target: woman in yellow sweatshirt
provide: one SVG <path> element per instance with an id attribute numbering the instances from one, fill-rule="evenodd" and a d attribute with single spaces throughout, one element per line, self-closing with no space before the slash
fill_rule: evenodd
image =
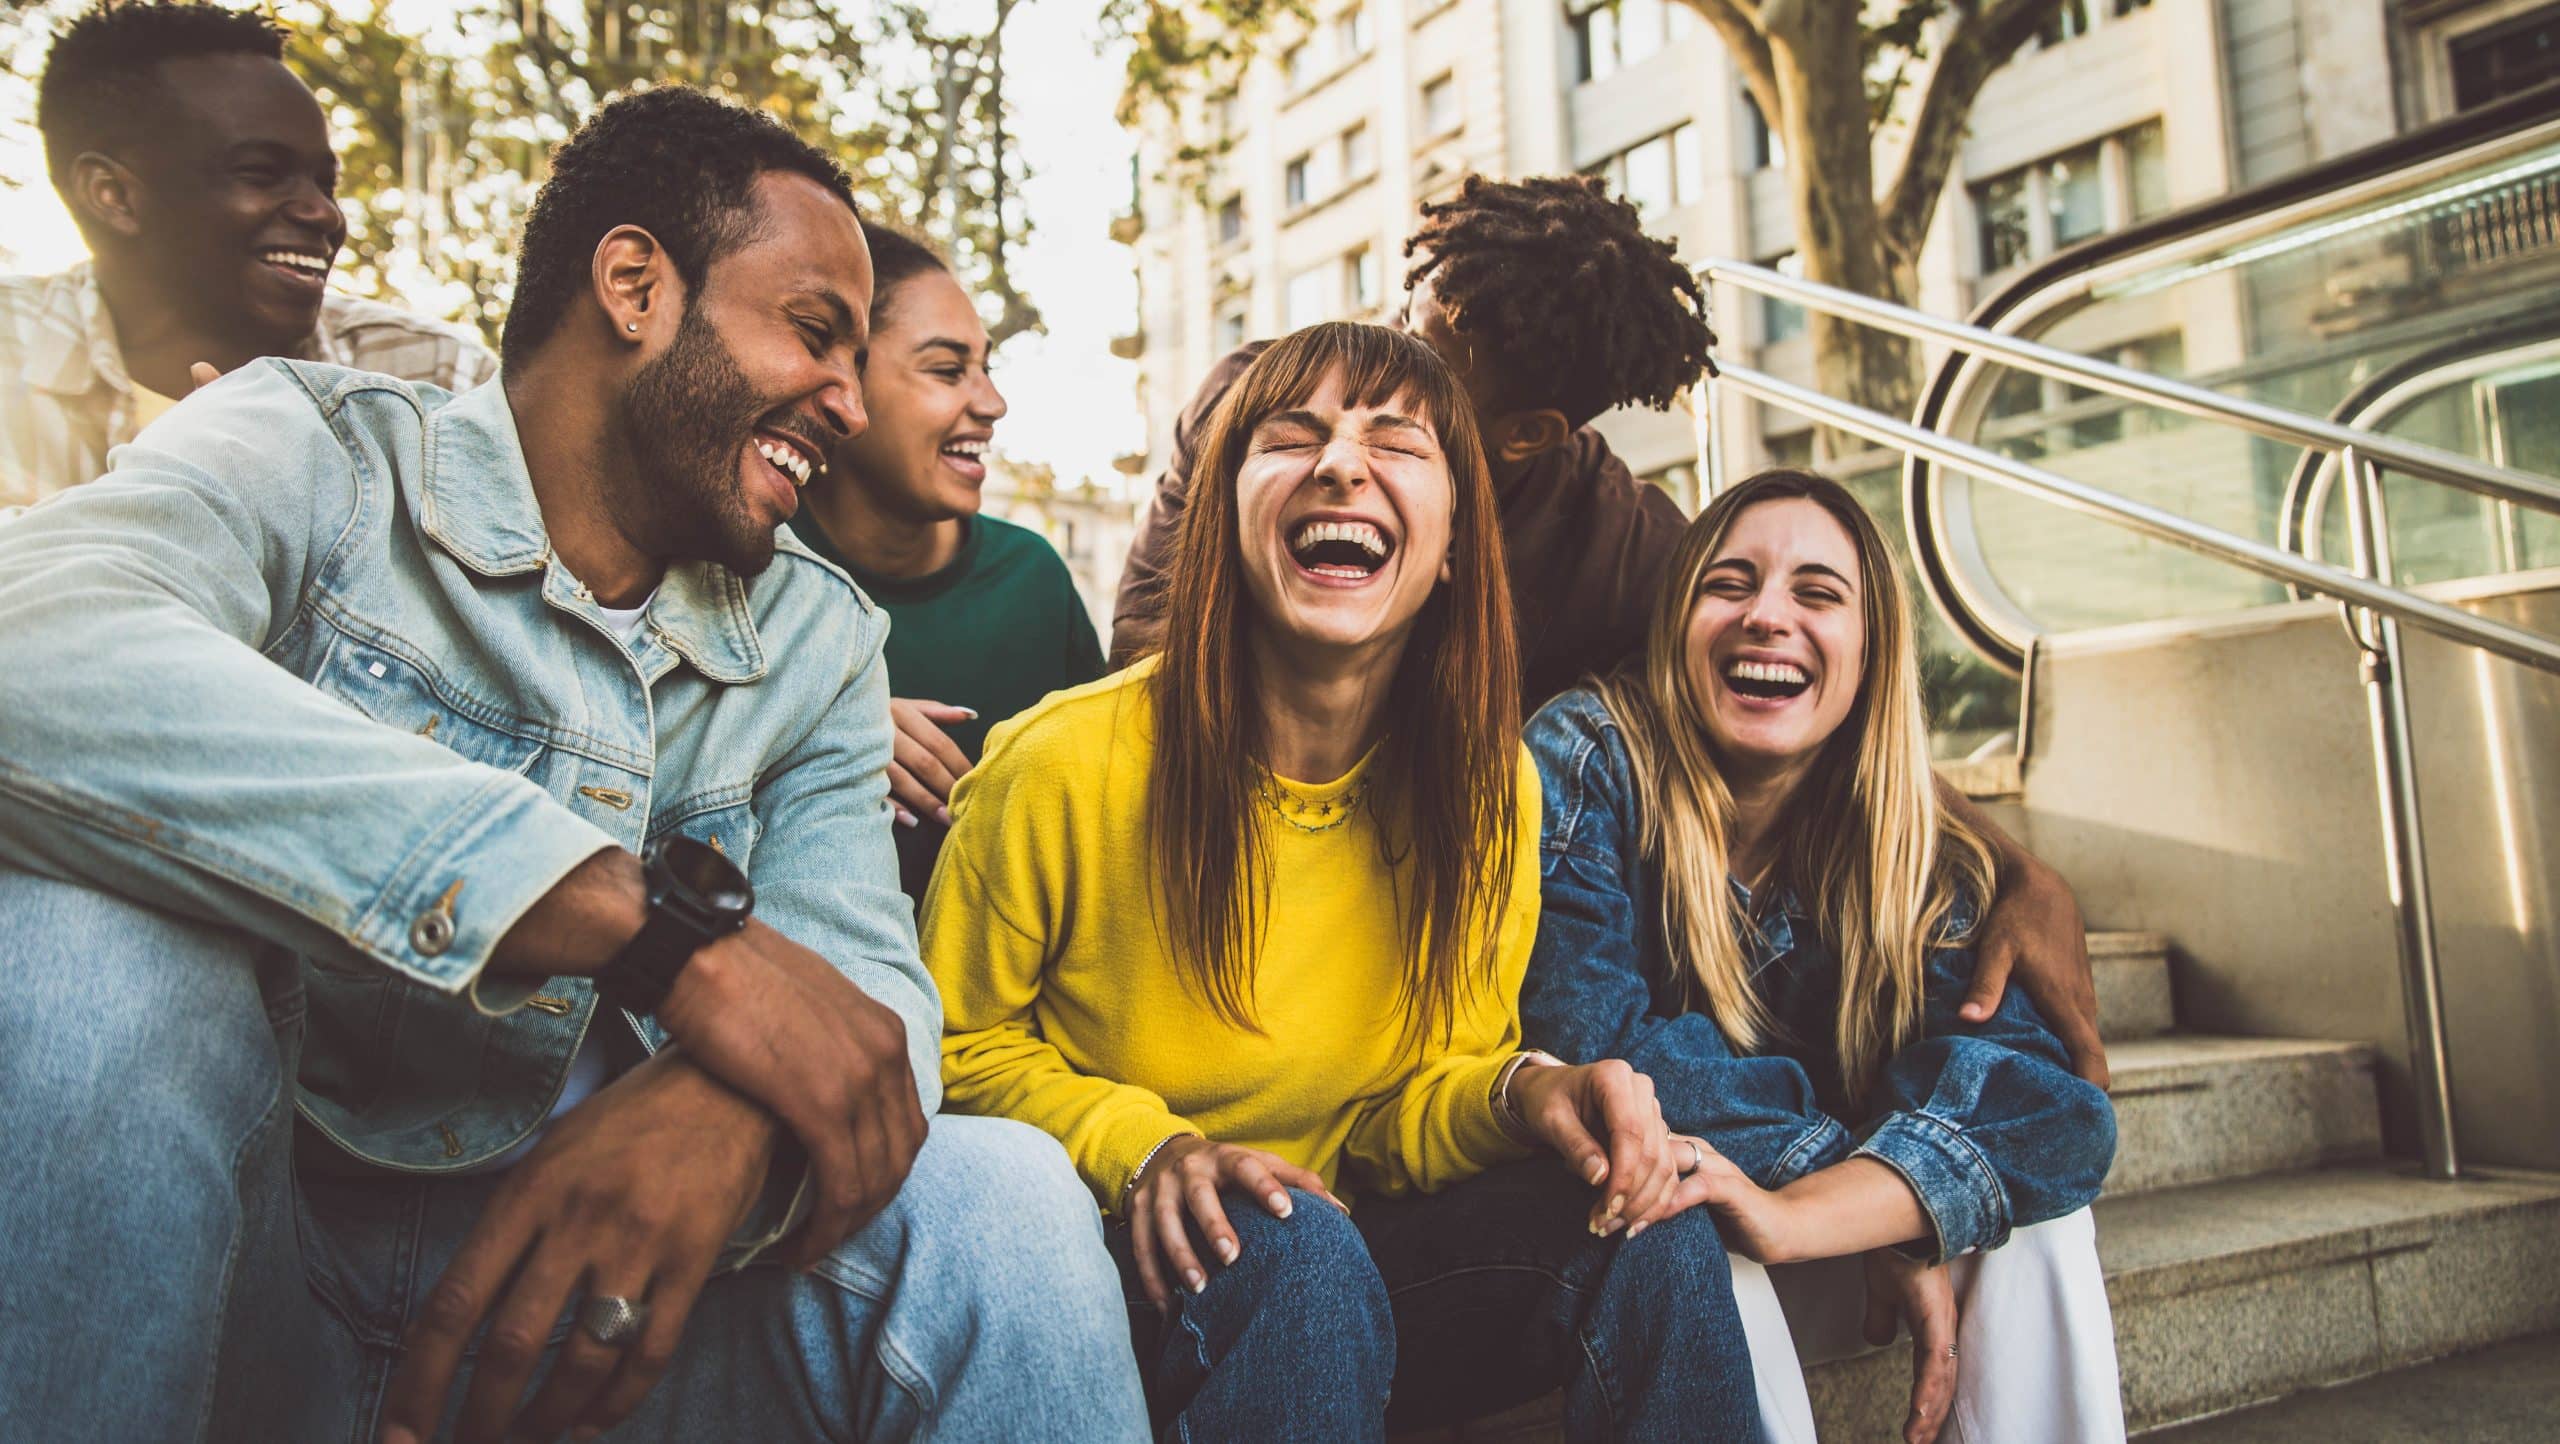
<path id="1" fill-rule="evenodd" d="M 1107 1213 L 1158 1428 L 1181 1437 L 1378 1439 L 1390 1414 L 1401 1428 L 1498 1409 L 1562 1386 L 1576 1437 L 1757 1437 L 1751 1379 L 1721 1244 L 1704 1210 L 1665 1217 L 1684 1155 L 1668 1143 L 1648 1081 L 1614 1060 L 1574 1068 L 1519 1048 L 1516 1000 L 1538 913 L 1538 774 L 1520 746 L 1507 580 L 1473 400 L 1426 344 L 1386 328 L 1328 323 L 1285 338 L 1256 360 L 1209 422 L 1173 566 L 1164 652 L 1108 679 L 1055 695 L 998 731 L 951 801 L 955 820 L 923 910 L 923 951 L 946 999 L 946 1108 L 1026 1120 L 1058 1136 Z"/>

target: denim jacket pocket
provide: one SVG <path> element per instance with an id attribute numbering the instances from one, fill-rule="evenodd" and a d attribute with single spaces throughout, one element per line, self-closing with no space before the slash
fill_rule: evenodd
<path id="1" fill-rule="evenodd" d="M 448 687 L 427 667 L 388 647 L 344 638 L 332 647 L 316 679 L 317 686 L 379 723 L 437 742 L 465 759 L 528 776 L 545 748 L 541 741 L 484 718 L 496 710 Z"/>

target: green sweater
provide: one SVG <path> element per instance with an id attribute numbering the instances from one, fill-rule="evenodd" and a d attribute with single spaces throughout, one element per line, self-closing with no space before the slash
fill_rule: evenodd
<path id="1" fill-rule="evenodd" d="M 976 720 L 944 724 L 944 730 L 974 764 L 990 728 L 1030 708 L 1051 692 L 1100 678 L 1105 665 L 1095 628 L 1062 560 L 1041 534 L 985 515 L 967 520 L 960 550 L 946 567 L 918 579 L 880 577 L 850 562 L 805 506 L 789 523 L 802 542 L 844 570 L 891 618 L 885 656 L 893 696 L 973 708 Z M 927 816 L 912 828 L 896 828 L 902 888 L 920 902 L 947 829 Z"/>

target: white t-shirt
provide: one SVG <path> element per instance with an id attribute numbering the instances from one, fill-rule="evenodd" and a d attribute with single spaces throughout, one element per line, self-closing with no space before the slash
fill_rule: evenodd
<path id="1" fill-rule="evenodd" d="M 547 1127 L 612 1081 L 612 1071 L 605 1033 L 614 1024 L 607 1019 L 608 1010 L 600 1006 L 569 1067 L 560 1096 L 540 1128 L 497 1157 L 463 1171 L 468 1175 L 503 1170 L 520 1161 L 540 1140 Z M 596 607 L 601 619 L 626 645 L 638 636 L 650 598 L 628 609 Z"/>

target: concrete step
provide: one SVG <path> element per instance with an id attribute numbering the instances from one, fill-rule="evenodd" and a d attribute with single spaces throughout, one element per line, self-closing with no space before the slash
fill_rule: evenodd
<path id="1" fill-rule="evenodd" d="M 2117 1158 L 2104 1187 L 2111 1196 L 2170 1186 L 2380 1157 L 2381 1145 L 2373 1050 L 2364 1043 L 2172 1034 L 2128 1041 L 2109 1047 L 2118 1130 Z"/>
<path id="2" fill-rule="evenodd" d="M 2169 945 L 2165 935 L 2154 932 L 2091 931 L 2086 939 L 2095 984 L 2101 1037 L 2110 1044 L 2160 1035 L 2176 1027 L 2170 978 Z"/>
<path id="3" fill-rule="evenodd" d="M 2560 1430 L 2560 1334 L 2543 1334 L 2299 1394 L 2277 1401 L 2177 1426 L 2145 1436 L 2154 1444 L 2289 1444 L 2309 1438 L 2332 1444 L 2394 1444 L 2410 1440 L 2445 1439 L 2471 1444 L 2548 1444 Z"/>
<path id="4" fill-rule="evenodd" d="M 2560 1328 L 2560 1175 L 2497 1171 L 2450 1185 L 2425 1182 L 2391 1164 L 2367 1165 L 2224 1181 L 2101 1201 L 2097 1206 L 2100 1248 L 2113 1306 L 2128 1423 L 2135 1431 L 2187 1420 L 2447 1354 Z M 1807 1381 L 1825 1440 L 1896 1438 L 1909 1393 L 1907 1344 L 1809 1370 Z"/>

